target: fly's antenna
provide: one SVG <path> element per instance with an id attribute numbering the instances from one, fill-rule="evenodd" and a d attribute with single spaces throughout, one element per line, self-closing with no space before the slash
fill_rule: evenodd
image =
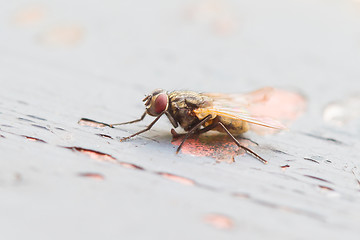
<path id="1" fill-rule="evenodd" d="M 144 103 L 147 107 L 149 105 L 151 101 L 152 95 L 147 95 L 142 101 L 146 103 Z"/>

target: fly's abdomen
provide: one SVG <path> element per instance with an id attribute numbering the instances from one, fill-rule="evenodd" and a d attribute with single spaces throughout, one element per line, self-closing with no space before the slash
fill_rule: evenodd
<path id="1" fill-rule="evenodd" d="M 248 131 L 249 129 L 249 124 L 246 122 L 241 120 L 218 116 L 220 122 L 224 124 L 225 126 L 230 132 L 231 133 L 235 135 L 241 134 Z M 224 129 L 220 126 L 214 129 L 220 132 L 224 132 Z"/>

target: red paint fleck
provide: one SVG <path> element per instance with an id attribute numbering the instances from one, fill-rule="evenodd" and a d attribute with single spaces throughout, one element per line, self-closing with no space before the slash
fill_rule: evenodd
<path id="1" fill-rule="evenodd" d="M 186 185 L 193 185 L 196 183 L 193 180 L 183 177 L 168 173 L 160 172 L 158 174 L 170 180 Z"/>
<path id="2" fill-rule="evenodd" d="M 330 191 L 334 191 L 334 189 L 323 185 L 319 185 L 319 188 L 323 190 Z"/>
<path id="3" fill-rule="evenodd" d="M 46 143 L 45 141 L 38 138 L 27 136 L 24 135 L 22 136 L 31 141 Z"/>
<path id="4" fill-rule="evenodd" d="M 307 177 L 321 181 L 329 183 L 331 183 L 331 182 L 327 180 L 322 178 L 309 175 L 305 175 L 303 176 Z"/>
<path id="5" fill-rule="evenodd" d="M 106 138 L 113 139 L 111 136 L 104 134 L 95 134 L 101 137 Z"/>
<path id="6" fill-rule="evenodd" d="M 100 180 L 104 180 L 105 178 L 102 174 L 96 173 L 79 173 L 79 176 L 84 177 L 92 178 L 95 179 Z"/>
<path id="7" fill-rule="evenodd" d="M 85 35 L 85 30 L 83 26 L 71 24 L 72 25 L 53 26 L 39 36 L 40 43 L 51 46 L 63 46 L 67 47 L 74 46 L 78 44 L 84 39 Z"/>
<path id="8" fill-rule="evenodd" d="M 215 132 L 213 133 L 208 133 L 191 137 L 185 142 L 181 149 L 181 153 L 186 154 L 197 156 L 205 156 L 214 158 L 219 161 L 223 161 L 232 162 L 235 156 L 244 154 L 245 152 L 236 145 L 229 136 L 219 133 Z M 183 137 L 180 135 L 172 140 L 172 145 L 179 146 L 182 141 Z M 243 146 L 247 147 L 250 145 L 256 145 L 249 140 L 243 139 L 238 140 Z"/>
<path id="9" fill-rule="evenodd" d="M 233 228 L 234 224 L 233 221 L 230 217 L 220 214 L 209 214 L 204 217 L 204 221 L 214 227 L 220 229 L 229 229 Z"/>
<path id="10" fill-rule="evenodd" d="M 39 5 L 30 5 L 32 6 L 28 6 L 25 8 L 21 9 L 15 14 L 13 18 L 13 22 L 17 25 L 22 26 L 27 26 L 36 24 L 43 20 L 46 14 L 46 10 L 45 6 Z"/>
<path id="11" fill-rule="evenodd" d="M 120 165 L 126 168 L 134 169 L 143 170 L 144 170 L 144 168 L 134 164 L 130 163 L 123 162 L 119 162 Z"/>
<path id="12" fill-rule="evenodd" d="M 304 157 L 304 161 L 305 160 L 317 163 L 318 164 L 320 163 L 316 160 L 309 158 Z"/>
<path id="13" fill-rule="evenodd" d="M 116 163 L 117 161 L 115 158 L 108 154 L 97 151 L 94 150 L 77 147 L 66 147 L 66 148 L 83 153 L 87 155 L 91 158 L 95 160 L 101 161 L 108 162 Z"/>
<path id="14" fill-rule="evenodd" d="M 232 11 L 232 7 L 224 1 L 215 1 L 189 1 L 192 3 L 184 10 L 184 17 L 188 20 L 194 23 L 210 29 L 215 33 L 213 34 L 222 35 L 220 36 L 232 34 L 237 28 L 237 24 L 238 22 Z"/>
<path id="15" fill-rule="evenodd" d="M 91 158 L 98 161 L 115 163 L 120 165 L 126 168 L 133 169 L 141 170 L 145 170 L 143 167 L 130 163 L 118 161 L 117 159 L 109 154 L 104 153 L 97 151 L 89 149 L 87 149 L 79 147 L 64 147 L 66 148 L 75 151 L 80 152 L 87 155 Z"/>
<path id="16" fill-rule="evenodd" d="M 245 193 L 240 193 L 236 192 L 232 194 L 233 196 L 237 198 L 246 199 L 250 198 L 250 195 L 249 195 Z"/>
<path id="17" fill-rule="evenodd" d="M 280 167 L 282 168 L 281 169 L 285 170 L 286 169 L 290 167 L 290 165 L 284 165 Z"/>
<path id="18" fill-rule="evenodd" d="M 104 127 L 109 126 L 108 124 L 104 123 L 89 119 L 85 118 L 83 118 L 78 121 L 78 124 L 83 126 L 100 127 Z"/>

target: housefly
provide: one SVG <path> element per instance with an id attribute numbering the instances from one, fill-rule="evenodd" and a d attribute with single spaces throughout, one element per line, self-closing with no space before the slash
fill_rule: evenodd
<path id="1" fill-rule="evenodd" d="M 204 133 L 208 131 L 213 130 L 228 134 L 235 144 L 265 164 L 268 162 L 250 149 L 242 145 L 234 136 L 241 134 L 249 130 L 249 124 L 253 124 L 275 129 L 283 129 L 286 127 L 278 121 L 269 118 L 253 115 L 247 111 L 247 107 L 261 98 L 264 98 L 271 88 L 264 88 L 248 94 L 230 94 L 208 93 L 199 93 L 192 91 L 176 91 L 168 92 L 162 89 L 157 89 L 143 99 L 146 109 L 142 116 L 138 119 L 132 121 L 114 124 L 104 124 L 110 127 L 138 122 L 143 120 L 147 114 L 156 118 L 146 128 L 129 136 L 122 138 L 121 141 L 126 140 L 145 132 L 151 129 L 158 120 L 164 115 L 168 118 L 174 128 L 181 127 L 187 132 L 177 149 L 176 154 L 180 151 L 185 141 L 192 135 Z"/>

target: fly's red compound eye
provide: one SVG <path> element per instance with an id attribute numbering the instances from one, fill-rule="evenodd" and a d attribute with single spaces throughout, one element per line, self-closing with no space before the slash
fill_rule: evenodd
<path id="1" fill-rule="evenodd" d="M 157 114 L 159 114 L 163 112 L 165 110 L 166 110 L 168 103 L 168 98 L 167 94 L 163 93 L 161 94 L 159 94 L 156 98 L 154 104 L 154 109 Z"/>

